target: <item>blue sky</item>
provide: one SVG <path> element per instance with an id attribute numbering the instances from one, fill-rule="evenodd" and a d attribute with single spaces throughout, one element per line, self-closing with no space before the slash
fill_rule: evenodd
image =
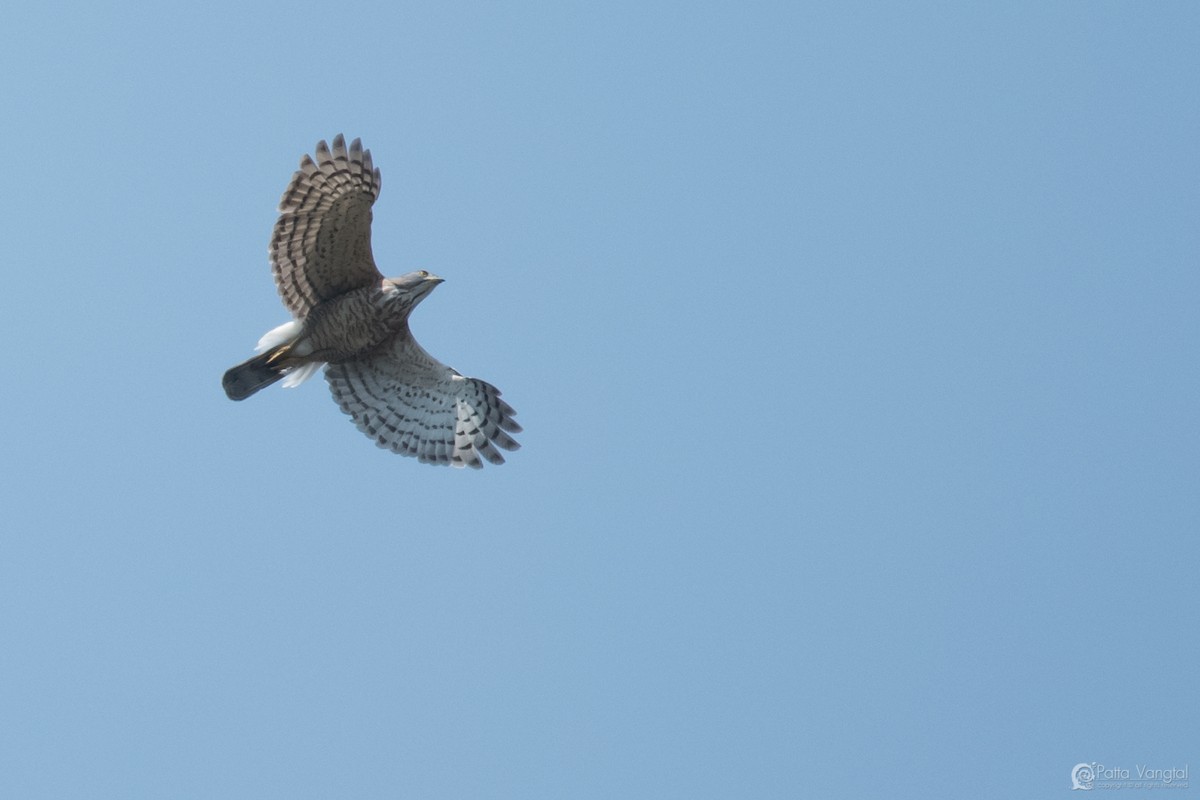
<path id="1" fill-rule="evenodd" d="M 1200 11 L 1194 3 L 821 4 L 723 3 L 210 4 L 202 8 L 69 2 L 7 9 L 0 31 L 0 100 L 8 138 L 0 206 L 6 249 L 0 320 L 7 368 L 0 460 L 0 796 L 27 798 L 543 798 L 1050 797 L 1068 794 L 1074 764 L 1200 768 L 1197 688 L 1200 272 Z M 424 267 L 446 278 L 411 321 L 418 341 L 446 363 L 500 386 L 527 430 L 508 464 L 476 473 L 433 468 L 375 449 L 335 407 L 322 380 L 231 404 L 219 376 L 285 317 L 265 255 L 276 204 L 301 155 L 338 132 L 363 139 L 383 173 L 373 250 L 387 275 Z"/>

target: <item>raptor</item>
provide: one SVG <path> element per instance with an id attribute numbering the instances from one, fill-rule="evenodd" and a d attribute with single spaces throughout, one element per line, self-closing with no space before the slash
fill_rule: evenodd
<path id="1" fill-rule="evenodd" d="M 269 248 L 271 265 L 279 295 L 294 318 L 266 333 L 257 344 L 257 355 L 225 372 L 223 387 L 230 400 L 242 400 L 280 380 L 286 388 L 299 385 L 322 367 L 336 403 L 381 447 L 433 464 L 480 468 L 485 460 L 496 465 L 505 462 L 500 450 L 514 451 L 520 447 L 510 434 L 521 432 L 514 410 L 501 397 L 500 391 L 485 381 L 464 376 L 429 355 L 414 339 L 409 328 L 410 313 L 443 279 L 422 270 L 386 279 L 376 267 L 371 248 L 372 207 L 380 192 L 381 175 L 357 138 L 348 146 L 340 133 L 330 144 L 318 142 L 315 160 L 306 154 L 283 195 Z"/>

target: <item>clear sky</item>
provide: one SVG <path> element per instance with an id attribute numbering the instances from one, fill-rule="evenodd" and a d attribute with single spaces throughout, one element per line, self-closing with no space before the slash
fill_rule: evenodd
<path id="1" fill-rule="evenodd" d="M 0 433 L 0 798 L 604 798 L 1069 797 L 1073 765 L 1189 767 L 1200 792 L 1197 565 L 1200 560 L 1200 5 L 1191 2 L 841 3 L 217 3 L 25 3 L 6 8 L 0 30 L 0 115 L 7 135 L 2 179 L 4 388 Z M 338 132 L 363 139 L 384 174 L 373 247 L 385 274 L 426 268 L 446 278 L 411 321 L 418 341 L 447 364 L 500 386 L 527 430 L 506 465 L 477 472 L 435 468 L 376 449 L 335 406 L 322 379 L 230 403 L 219 378 L 285 316 L 265 253 L 277 202 L 301 155 Z"/>

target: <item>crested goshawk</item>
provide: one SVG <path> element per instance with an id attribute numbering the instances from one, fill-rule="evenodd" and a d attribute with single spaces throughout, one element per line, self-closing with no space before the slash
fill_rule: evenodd
<path id="1" fill-rule="evenodd" d="M 348 147 L 340 133 L 330 145 L 318 142 L 315 161 L 306 154 L 283 195 L 269 249 L 276 287 L 294 319 L 268 332 L 258 341 L 258 355 L 226 371 L 222 383 L 229 398 L 240 401 L 282 378 L 286 387 L 300 384 L 322 366 L 336 402 L 376 444 L 427 463 L 482 468 L 482 458 L 496 465 L 505 462 L 498 448 L 512 451 L 520 446 L 509 434 L 520 432 L 514 412 L 490 383 L 464 376 L 433 358 L 411 336 L 408 321 L 411 311 L 443 280 L 423 270 L 385 279 L 374 263 L 370 241 L 371 209 L 381 187 L 380 173 L 357 138 Z"/>

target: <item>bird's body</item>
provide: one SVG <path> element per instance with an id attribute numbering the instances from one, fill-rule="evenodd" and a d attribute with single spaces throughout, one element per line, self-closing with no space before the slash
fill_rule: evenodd
<path id="1" fill-rule="evenodd" d="M 520 431 L 512 410 L 491 384 L 462 376 L 430 356 L 413 339 L 407 322 L 412 311 L 442 279 L 421 270 L 388 280 L 376 270 L 370 248 L 371 206 L 379 192 L 380 174 L 356 139 L 347 151 L 342 135 L 334 138 L 332 150 L 323 141 L 318 144 L 316 162 L 306 155 L 284 195 L 271 243 L 271 260 L 279 293 L 296 319 L 269 332 L 259 341 L 260 354 L 227 371 L 222 383 L 229 398 L 240 401 L 282 378 L 286 387 L 300 384 L 323 364 L 336 401 L 377 444 L 431 463 L 481 467 L 480 456 L 496 464 L 504 462 L 496 447 L 515 451 L 519 446 L 507 433 Z"/>

